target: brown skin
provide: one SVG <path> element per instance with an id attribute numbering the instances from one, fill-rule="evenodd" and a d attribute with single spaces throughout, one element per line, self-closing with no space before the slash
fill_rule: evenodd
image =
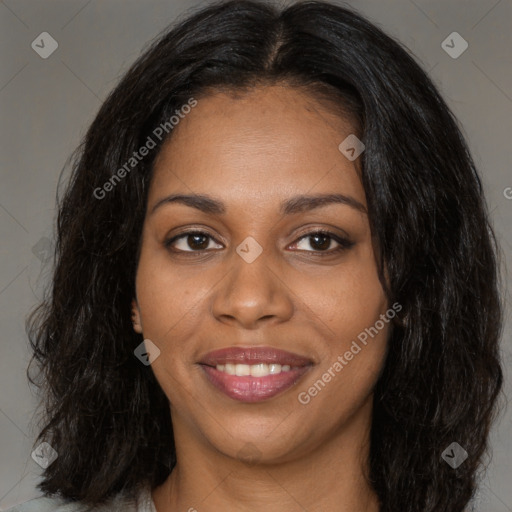
<path id="1" fill-rule="evenodd" d="M 354 164 L 342 155 L 337 147 L 352 130 L 350 124 L 301 90 L 281 85 L 258 87 L 236 99 L 221 92 L 207 96 L 182 120 L 159 154 L 149 192 L 133 306 L 135 330 L 154 342 L 162 352 L 151 366 L 170 403 L 177 450 L 177 464 L 168 479 L 152 493 L 158 512 L 198 511 L 277 512 L 378 512 L 377 498 L 366 482 L 373 386 L 383 365 L 391 323 L 386 325 L 306 406 L 298 402 L 298 394 L 313 385 L 348 349 L 359 333 L 376 322 L 389 307 L 378 276 L 367 214 L 346 204 L 332 204 L 286 216 L 279 213 L 279 203 L 296 195 L 345 194 L 366 206 L 365 194 Z M 209 351 L 234 345 L 243 346 L 269 345 L 308 357 L 316 364 L 297 384 L 273 398 L 257 403 L 243 403 L 229 398 L 211 385 L 197 362 Z M 208 195 L 225 203 L 225 214 L 204 213 L 185 204 L 167 203 L 150 213 L 158 200 L 175 193 Z M 260 256 L 248 264 L 235 250 L 250 235 L 264 248 Z M 315 228 L 328 230 L 355 243 L 342 251 L 321 255 L 340 246 L 333 238 L 304 237 Z M 197 239 L 184 237 L 174 242 L 174 250 L 164 247 L 165 240 L 194 228 L 207 232 L 212 238 Z M 257 460 L 246 464 L 243 455 L 252 449 Z"/>

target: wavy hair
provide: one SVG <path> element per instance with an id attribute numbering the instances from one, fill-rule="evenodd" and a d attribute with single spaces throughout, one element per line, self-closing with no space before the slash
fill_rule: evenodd
<path id="1" fill-rule="evenodd" d="M 371 231 L 379 249 L 377 257 L 381 281 L 389 298 L 402 304 L 401 318 L 390 336 L 388 354 L 374 393 L 369 478 L 385 512 L 462 512 L 476 491 L 479 472 L 488 451 L 488 434 L 495 417 L 503 378 L 498 345 L 502 327 L 498 250 L 480 180 L 457 121 L 428 76 L 401 45 L 353 10 L 323 1 L 304 1 L 281 9 L 260 1 L 233 0 L 209 4 L 176 23 L 149 45 L 104 102 L 72 159 L 72 172 L 62 198 L 57 194 L 56 248 L 52 279 L 44 299 L 27 319 L 27 329 L 38 373 L 28 377 L 41 388 L 44 423 L 38 440 L 48 440 L 60 457 L 45 470 L 40 490 L 93 505 L 143 484 L 154 488 L 165 480 L 176 463 L 172 423 L 167 399 L 149 367 L 140 364 L 133 352 L 143 339 L 133 331 L 130 315 L 144 216 L 154 160 L 165 138 L 101 199 L 95 191 L 103 187 L 163 123 L 190 100 L 219 90 L 240 91 L 262 84 L 286 83 L 292 87 L 303 87 L 335 103 L 356 119 L 366 149 L 361 158 L 361 176 L 367 199 Z M 468 459 L 455 470 L 441 459 L 442 451 L 455 440 L 469 453 Z"/>

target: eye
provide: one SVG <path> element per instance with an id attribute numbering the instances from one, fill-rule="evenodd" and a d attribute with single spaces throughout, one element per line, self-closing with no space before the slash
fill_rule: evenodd
<path id="1" fill-rule="evenodd" d="M 299 249 L 311 252 L 331 254 L 345 250 L 355 244 L 348 239 L 339 236 L 331 232 L 318 230 L 310 232 L 300 238 L 294 245 L 298 247 L 301 243 L 304 246 L 308 245 L 313 248 L 313 250 Z M 332 249 L 332 243 L 334 242 L 339 245 Z"/>
<path id="2" fill-rule="evenodd" d="M 165 246 L 177 252 L 181 251 L 184 252 L 198 252 L 207 250 L 209 246 L 209 240 L 215 240 L 208 233 L 200 231 L 188 231 L 176 236 L 165 242 Z M 181 247 L 176 246 L 175 242 L 180 242 Z"/>
<path id="3" fill-rule="evenodd" d="M 298 249 L 303 251 L 317 253 L 322 256 L 324 252 L 327 255 L 343 251 L 351 247 L 354 243 L 347 239 L 328 231 L 315 230 L 308 233 L 299 238 L 295 245 Z M 163 244 L 174 252 L 179 252 L 200 253 L 211 249 L 210 242 L 215 240 L 212 236 L 205 232 L 201 231 L 192 230 L 180 234 L 170 239 Z M 304 246 L 308 245 L 312 250 L 305 248 L 300 248 L 301 243 Z M 333 241 L 338 246 L 332 248 Z M 223 248 L 219 243 L 217 248 Z"/>

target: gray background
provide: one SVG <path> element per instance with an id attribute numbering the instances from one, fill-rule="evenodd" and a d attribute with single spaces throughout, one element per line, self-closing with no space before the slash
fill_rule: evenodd
<path id="1" fill-rule="evenodd" d="M 40 297 L 49 272 L 44 258 L 51 244 L 56 184 L 60 172 L 108 93 L 150 40 L 187 10 L 206 3 L 192 0 L 152 1 L 118 0 L 2 0 L 0 4 L 0 49 L 1 54 L 0 87 L 1 130 L 0 171 L 1 175 L 0 210 L 1 259 L 0 272 L 0 319 L 2 331 L 0 366 L 0 510 L 39 494 L 35 487 L 40 469 L 31 458 L 31 445 L 35 430 L 34 408 L 36 403 L 25 377 L 29 354 L 24 327 L 25 317 Z M 482 176 L 492 216 L 503 250 L 503 264 L 510 268 L 512 249 L 512 189 L 512 176 L 509 165 L 511 159 L 512 107 L 512 0 L 354 0 L 348 2 L 375 23 L 408 46 L 432 77 L 460 121 Z M 512 424 L 510 411 L 505 410 L 492 433 L 493 458 L 478 497 L 479 510 L 490 512 L 512 511 L 512 490 L 510 483 L 512 452 Z M 469 43 L 468 49 L 455 60 L 446 53 L 440 44 L 455 30 Z M 30 45 L 43 32 L 49 32 L 60 46 L 49 58 L 43 60 Z M 506 374 L 505 394 L 511 396 L 510 370 L 512 359 L 511 326 L 508 318 L 502 348 Z M 510 279 L 505 273 L 504 286 L 509 287 Z"/>

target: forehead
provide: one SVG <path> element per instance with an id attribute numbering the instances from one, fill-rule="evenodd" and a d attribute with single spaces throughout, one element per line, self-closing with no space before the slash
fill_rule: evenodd
<path id="1" fill-rule="evenodd" d="M 214 93 L 198 98 L 198 105 L 182 119 L 162 148 L 156 160 L 149 198 L 150 204 L 164 194 L 176 191 L 207 193 L 218 197 L 237 196 L 245 201 L 261 202 L 294 194 L 338 192 L 351 195 L 365 204 L 364 192 L 355 165 L 339 151 L 338 146 L 354 129 L 350 122 L 304 91 L 284 86 L 266 86 L 253 89 L 243 94 Z"/>

